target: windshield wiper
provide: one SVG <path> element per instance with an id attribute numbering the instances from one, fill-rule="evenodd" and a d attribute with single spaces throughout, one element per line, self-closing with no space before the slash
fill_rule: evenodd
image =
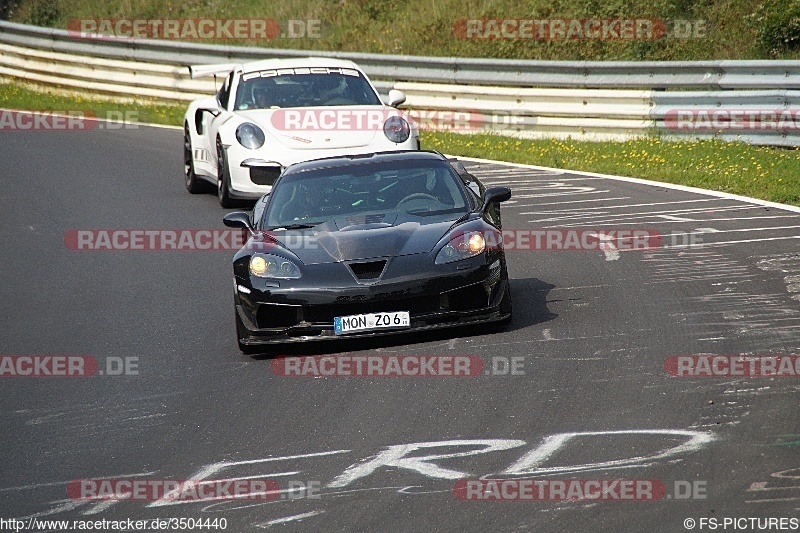
<path id="1" fill-rule="evenodd" d="M 457 208 L 450 208 L 446 209 L 441 209 L 432 211 L 424 210 L 414 210 L 406 211 L 406 213 L 417 216 L 423 216 L 421 217 L 429 216 L 433 216 L 452 213 L 456 213 L 461 209 Z"/>
<path id="2" fill-rule="evenodd" d="M 274 227 L 269 229 L 269 231 L 288 230 L 305 229 L 309 229 L 321 224 L 321 222 L 316 223 L 302 223 L 287 225 L 283 225 Z"/>

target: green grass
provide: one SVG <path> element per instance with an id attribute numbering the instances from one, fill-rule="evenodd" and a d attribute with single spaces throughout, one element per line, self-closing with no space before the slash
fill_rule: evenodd
<path id="1" fill-rule="evenodd" d="M 467 135 L 445 132 L 421 132 L 422 147 L 455 155 L 627 176 L 698 187 L 800 206 L 800 150 L 752 146 L 744 143 L 715 140 L 689 141 L 666 141 L 655 136 L 623 142 L 595 142 L 564 140 L 527 140 L 488 134 Z M 180 126 L 185 106 L 146 101 L 114 101 L 57 92 L 51 89 L 0 82 L 0 108 L 10 108 L 49 111 L 91 111 L 101 118 L 107 112 L 136 111 L 138 121 Z"/>
<path id="2" fill-rule="evenodd" d="M 13 83 L 0 83 L 0 108 L 43 111 L 92 113 L 99 118 L 109 117 L 108 113 L 117 114 L 121 112 L 133 112 L 127 119 L 137 122 L 180 125 L 186 109 L 184 106 L 150 100 L 116 100 L 87 95 L 77 92 L 66 92 L 27 84 Z"/>
<path id="3" fill-rule="evenodd" d="M 754 146 L 743 143 L 718 140 L 667 141 L 655 136 L 620 142 L 596 142 L 565 140 L 525 140 L 489 134 L 467 135 L 438 132 L 423 134 L 422 139 L 424 147 L 463 156 L 491 159 L 551 167 L 626 176 L 697 187 L 758 198 L 775 202 L 800 205 L 800 150 Z"/>
<path id="4" fill-rule="evenodd" d="M 319 38 L 297 38 L 279 37 L 272 40 L 234 41 L 216 41 L 225 44 L 315 50 L 335 50 L 374 53 L 495 58 L 573 60 L 666 60 L 800 58 L 800 8 L 797 0 L 584 0 L 448 0 L 396 2 L 384 0 L 294 0 L 290 2 L 192 0 L 14 0 L 19 4 L 7 16 L 13 21 L 66 29 L 70 20 L 94 18 L 155 19 L 208 18 L 267 18 L 276 20 L 286 34 L 288 20 L 319 20 L 321 24 Z M 574 19 L 611 19 L 661 19 L 669 26 L 677 20 L 690 21 L 703 20 L 706 27 L 704 36 L 695 38 L 666 37 L 654 40 L 605 39 L 601 40 L 463 39 L 453 30 L 458 22 L 467 19 Z"/>

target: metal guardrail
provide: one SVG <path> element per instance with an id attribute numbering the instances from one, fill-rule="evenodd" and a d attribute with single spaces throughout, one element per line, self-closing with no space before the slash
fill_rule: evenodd
<path id="1" fill-rule="evenodd" d="M 117 95 L 145 97 L 167 100 L 188 101 L 213 94 L 215 88 L 214 79 L 191 79 L 187 70 L 184 66 L 100 58 L 89 55 L 78 55 L 6 44 L 0 46 L 0 75 L 10 76 L 41 84 L 88 90 L 98 93 Z"/>
<path id="2" fill-rule="evenodd" d="M 312 52 L 315 56 L 349 59 L 359 64 L 372 79 L 454 84 L 530 87 L 687 89 L 694 88 L 713 90 L 728 89 L 800 89 L 800 61 L 790 60 L 778 61 L 608 62 L 511 60 L 380 55 L 348 52 Z M 0 42 L 25 47 L 79 55 L 152 63 L 179 64 L 183 65 L 237 61 L 250 61 L 267 57 L 282 58 L 309 56 L 309 51 L 215 45 L 142 39 L 78 39 L 65 30 L 35 27 L 0 21 Z"/>
<path id="3" fill-rule="evenodd" d="M 395 87 L 408 94 L 407 107 L 415 111 L 433 111 L 440 118 L 449 113 L 469 114 L 471 128 L 532 137 L 554 137 L 598 140 L 631 138 L 656 128 L 675 138 L 715 136 L 761 144 L 800 146 L 800 61 L 604 62 L 532 61 L 423 57 L 336 52 L 312 52 L 316 56 L 354 60 L 375 82 L 382 94 Z M 186 101 L 210 94 L 214 89 L 214 80 L 189 78 L 186 65 L 195 64 L 249 61 L 267 58 L 308 57 L 309 51 L 227 46 L 139 39 L 80 39 L 63 30 L 41 28 L 0 21 L 0 74 L 39 83 L 91 90 L 98 93 Z M 798 125 L 780 129 L 777 123 L 757 126 L 745 132 L 727 131 L 720 133 L 710 128 L 676 128 L 672 118 L 676 110 L 701 114 L 707 111 L 744 112 L 761 109 L 798 113 Z M 421 124 L 440 128 L 430 118 Z"/>

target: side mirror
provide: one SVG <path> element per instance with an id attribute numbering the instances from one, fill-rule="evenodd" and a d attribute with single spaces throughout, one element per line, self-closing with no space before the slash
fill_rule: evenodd
<path id="1" fill-rule="evenodd" d="M 400 90 L 393 89 L 389 91 L 388 98 L 388 105 L 392 107 L 396 107 L 402 104 L 406 101 L 406 95 Z"/>
<path id="2" fill-rule="evenodd" d="M 486 189 L 483 194 L 484 210 L 486 210 L 493 202 L 503 202 L 509 200 L 511 197 L 511 191 L 508 187 L 498 186 L 494 186 Z"/>
<path id="3" fill-rule="evenodd" d="M 195 129 L 199 135 L 204 134 L 203 121 L 204 113 L 208 113 L 215 117 L 221 113 L 218 109 L 206 107 L 201 107 L 195 110 Z"/>
<path id="4" fill-rule="evenodd" d="M 206 112 L 211 114 L 216 117 L 220 114 L 220 110 L 218 108 L 206 107 L 200 107 L 196 110 L 201 113 L 202 113 Z"/>
<path id="5" fill-rule="evenodd" d="M 252 235 L 253 231 L 253 227 L 248 214 L 242 211 L 237 211 L 226 214 L 223 219 L 223 222 L 225 226 L 233 228 L 247 229 Z"/>

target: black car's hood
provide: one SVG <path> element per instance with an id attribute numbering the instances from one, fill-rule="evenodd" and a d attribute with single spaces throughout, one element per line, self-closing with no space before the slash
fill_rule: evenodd
<path id="1" fill-rule="evenodd" d="M 431 251 L 461 214 L 449 216 L 444 221 L 440 215 L 430 222 L 423 217 L 401 217 L 396 214 L 373 215 L 335 219 L 310 229 L 296 230 L 275 230 L 270 232 L 271 236 L 283 246 L 294 253 L 305 264 L 331 263 L 336 262 L 424 253 Z"/>

